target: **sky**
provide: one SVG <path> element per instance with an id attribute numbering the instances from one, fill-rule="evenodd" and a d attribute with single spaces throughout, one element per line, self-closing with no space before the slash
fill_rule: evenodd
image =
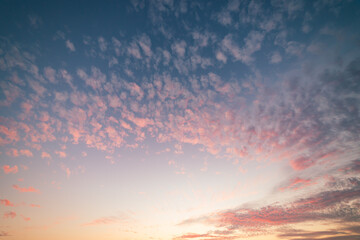
<path id="1" fill-rule="evenodd" d="M 100 1 L 34 1 L 0 0 L 0 239 L 17 240 L 67 239 L 92 240 L 98 239 L 221 240 L 235 239 L 306 240 L 310 239 L 345 240 L 360 239 L 360 1 L 316 0 L 282 0 L 260 1 L 251 0 L 209 1 L 164 0 Z"/>

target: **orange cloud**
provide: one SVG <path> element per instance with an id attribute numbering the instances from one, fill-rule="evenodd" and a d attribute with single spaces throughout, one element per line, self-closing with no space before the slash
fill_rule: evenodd
<path id="1" fill-rule="evenodd" d="M 32 187 L 24 188 L 22 188 L 17 185 L 13 185 L 12 187 L 20 192 L 29 192 L 40 193 L 40 192 L 39 190 Z"/>
<path id="2" fill-rule="evenodd" d="M 88 223 L 85 223 L 84 226 L 96 225 L 111 224 L 118 222 L 120 220 L 116 217 L 113 216 L 109 217 L 104 217 L 97 219 L 94 220 Z"/>
<path id="3" fill-rule="evenodd" d="M 26 221 L 30 221 L 32 219 L 30 217 L 26 217 L 22 215 L 21 215 L 24 220 Z"/>
<path id="4" fill-rule="evenodd" d="M 60 156 L 58 157 L 65 158 L 67 156 L 65 152 L 59 151 L 55 151 L 56 154 Z"/>
<path id="5" fill-rule="evenodd" d="M 42 152 L 42 153 L 41 157 L 44 158 L 51 158 L 50 154 L 46 152 Z"/>
<path id="6" fill-rule="evenodd" d="M 7 174 L 12 173 L 14 174 L 18 172 L 18 168 L 17 165 L 16 165 L 12 167 L 11 167 L 8 165 L 4 165 L 3 168 L 4 173 Z"/>
<path id="7" fill-rule="evenodd" d="M 14 204 L 7 199 L 0 199 L 0 204 L 1 204 L 5 206 L 12 206 L 10 207 L 16 206 Z"/>

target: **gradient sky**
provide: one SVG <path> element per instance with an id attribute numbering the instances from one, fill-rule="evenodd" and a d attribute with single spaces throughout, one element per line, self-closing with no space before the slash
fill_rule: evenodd
<path id="1" fill-rule="evenodd" d="M 121 1 L 32 1 L 0 0 L 0 239 L 18 240 L 77 239 L 81 240 L 150 239 L 174 240 L 185 239 L 205 240 L 214 239 L 303 239 L 360 239 L 360 1 L 317 0 L 229 1 L 141 0 Z"/>

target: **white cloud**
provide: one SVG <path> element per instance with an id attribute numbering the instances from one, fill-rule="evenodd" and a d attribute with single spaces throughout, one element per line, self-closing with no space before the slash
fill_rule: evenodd
<path id="1" fill-rule="evenodd" d="M 66 40 L 66 46 L 70 51 L 74 52 L 76 50 L 74 45 L 70 40 Z"/>
<path id="2" fill-rule="evenodd" d="M 274 52 L 271 57 L 270 62 L 271 63 L 275 64 L 281 62 L 282 60 L 282 58 L 279 52 Z"/>
<path id="3" fill-rule="evenodd" d="M 181 40 L 183 41 L 178 42 L 173 44 L 172 47 L 173 52 L 175 52 L 178 56 L 182 58 L 183 57 L 184 57 L 186 50 L 186 45 L 187 45 L 185 41 Z"/>
<path id="4" fill-rule="evenodd" d="M 107 50 L 107 44 L 106 40 L 102 37 L 99 37 L 98 40 L 100 50 L 103 52 Z"/>
<path id="5" fill-rule="evenodd" d="M 230 25 L 232 23 L 232 19 L 229 11 L 223 11 L 219 13 L 217 17 L 219 23 L 221 23 L 223 25 Z"/>
<path id="6" fill-rule="evenodd" d="M 46 67 L 44 70 L 44 74 L 47 79 L 52 83 L 56 83 L 56 81 L 55 77 L 56 71 L 52 68 L 50 67 Z"/>
<path id="7" fill-rule="evenodd" d="M 141 59 L 141 55 L 140 50 L 137 44 L 133 42 L 132 42 L 128 48 L 127 49 L 128 53 L 134 57 L 138 59 Z"/>
<path id="8" fill-rule="evenodd" d="M 222 53 L 224 52 L 218 51 L 216 53 L 216 59 L 225 63 L 227 62 L 227 57 Z"/>
<path id="9" fill-rule="evenodd" d="M 228 7 L 226 8 L 230 11 L 235 11 L 239 10 L 240 2 L 239 0 L 232 0 L 228 2 Z"/>
<path id="10" fill-rule="evenodd" d="M 151 46 L 151 42 L 150 38 L 146 35 L 144 35 L 146 34 L 142 35 L 138 42 L 138 43 L 140 46 L 145 55 L 149 57 L 152 55 Z"/>
<path id="11" fill-rule="evenodd" d="M 261 49 L 262 42 L 264 37 L 264 34 L 257 31 L 251 31 L 245 39 L 245 46 L 241 48 L 232 40 L 232 36 L 233 35 L 229 34 L 222 40 L 221 45 L 223 50 L 229 52 L 236 60 L 240 60 L 244 63 L 248 64 L 253 60 L 251 55 L 255 52 Z"/>

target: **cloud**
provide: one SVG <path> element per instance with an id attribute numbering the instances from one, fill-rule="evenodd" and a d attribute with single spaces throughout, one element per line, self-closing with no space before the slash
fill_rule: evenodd
<path id="1" fill-rule="evenodd" d="M 35 208 L 40 208 L 41 206 L 37 204 L 31 204 L 28 206 Z"/>
<path id="2" fill-rule="evenodd" d="M 61 151 L 55 151 L 55 155 L 56 154 L 61 158 L 66 158 L 67 154 L 65 152 Z"/>
<path id="3" fill-rule="evenodd" d="M 223 62 L 224 63 L 228 62 L 227 61 L 227 58 L 224 54 L 223 52 L 219 51 L 217 51 L 216 54 L 216 59 Z"/>
<path id="4" fill-rule="evenodd" d="M 3 231 L 0 231 L 0 237 L 12 236 L 7 232 Z"/>
<path id="5" fill-rule="evenodd" d="M 275 63 L 280 63 L 282 60 L 282 58 L 279 52 L 274 52 L 271 57 L 270 59 L 270 63 L 277 64 Z"/>
<path id="6" fill-rule="evenodd" d="M 16 212 L 10 211 L 9 212 L 5 212 L 3 216 L 3 218 L 7 219 L 11 218 L 12 219 L 16 217 L 17 216 Z"/>
<path id="7" fill-rule="evenodd" d="M 33 154 L 30 150 L 26 149 L 21 149 L 20 151 L 20 155 L 22 155 L 28 157 L 32 157 L 33 155 Z"/>
<path id="8" fill-rule="evenodd" d="M 42 24 L 43 23 L 42 18 L 36 15 L 28 15 L 28 17 L 30 24 L 33 28 L 39 28 Z"/>
<path id="9" fill-rule="evenodd" d="M 55 69 L 54 69 L 50 67 L 46 67 L 45 69 L 44 67 L 44 74 L 47 79 L 52 83 L 56 83 L 57 82 L 56 79 L 56 73 Z"/>
<path id="10" fill-rule="evenodd" d="M 0 199 L 0 204 L 4 205 L 5 206 L 11 206 L 11 207 L 15 206 L 14 203 L 13 203 L 6 199 Z"/>
<path id="11" fill-rule="evenodd" d="M 252 31 L 244 38 L 245 45 L 241 48 L 234 42 L 233 38 L 234 36 L 230 34 L 226 35 L 221 42 L 221 46 L 224 51 L 229 53 L 236 59 L 234 60 L 239 60 L 247 64 L 251 63 L 253 61 L 252 54 L 261 49 L 262 42 L 264 38 L 265 34 L 258 31 Z"/>
<path id="12" fill-rule="evenodd" d="M 91 69 L 91 76 L 88 76 L 86 72 L 82 69 L 78 69 L 77 71 L 77 75 L 82 79 L 85 81 L 86 85 L 91 86 L 93 89 L 98 91 L 98 90 L 102 89 L 102 88 L 106 81 L 106 75 L 98 68 L 94 66 L 92 66 Z"/>
<path id="13" fill-rule="evenodd" d="M 5 153 L 9 156 L 15 157 L 19 156 L 19 153 L 17 149 L 12 148 Z"/>
<path id="14" fill-rule="evenodd" d="M 349 228 L 344 228 L 331 230 L 323 231 L 307 231 L 295 229 L 286 231 L 277 235 L 277 237 L 281 238 L 290 239 L 308 239 L 306 240 L 315 239 L 328 239 L 326 240 L 335 239 L 352 239 L 358 239 L 360 235 L 352 235 L 358 233 L 356 227 L 347 227 Z"/>
<path id="15" fill-rule="evenodd" d="M 119 218 L 114 216 L 109 216 L 111 217 L 104 217 L 96 219 L 88 223 L 83 224 L 83 226 L 87 226 L 102 225 L 114 224 L 119 222 L 120 220 Z"/>
<path id="16" fill-rule="evenodd" d="M 146 56 L 150 57 L 152 56 L 151 45 L 151 41 L 149 37 L 145 34 L 143 34 L 140 38 L 138 42 L 139 45 Z"/>
<path id="17" fill-rule="evenodd" d="M 184 40 L 177 42 L 173 43 L 171 47 L 173 52 L 176 53 L 179 58 L 183 58 L 185 55 L 186 51 L 186 47 L 187 45 L 185 41 Z"/>
<path id="18" fill-rule="evenodd" d="M 18 168 L 17 165 L 15 165 L 12 167 L 11 167 L 8 165 L 4 165 L 3 168 L 4 173 L 7 174 L 11 173 L 14 174 L 18 172 Z"/>
<path id="19" fill-rule="evenodd" d="M 99 37 L 98 40 L 99 47 L 102 52 L 106 51 L 107 49 L 107 44 L 106 40 L 102 37 Z"/>
<path id="20" fill-rule="evenodd" d="M 51 158 L 51 155 L 50 154 L 46 152 L 42 152 L 41 157 L 44 158 Z"/>
<path id="21" fill-rule="evenodd" d="M 138 46 L 135 42 L 132 42 L 127 49 L 128 54 L 131 56 L 136 57 L 134 58 L 140 59 L 142 58 L 139 47 Z"/>
<path id="22" fill-rule="evenodd" d="M 234 231 L 230 230 L 216 230 L 214 231 L 210 231 L 206 233 L 202 234 L 192 233 L 187 233 L 177 237 L 173 238 L 173 240 L 180 239 L 211 239 L 224 240 L 239 239 L 239 236 L 233 235 Z"/>
<path id="23" fill-rule="evenodd" d="M 316 183 L 309 179 L 304 179 L 299 177 L 295 177 L 297 178 L 290 179 L 290 181 L 286 183 L 287 184 L 283 186 L 278 189 L 282 191 L 290 189 L 291 190 L 297 190 L 305 187 L 311 185 L 315 184 Z"/>
<path id="24" fill-rule="evenodd" d="M 217 16 L 217 18 L 218 22 L 225 26 L 228 25 L 230 25 L 232 23 L 232 19 L 229 11 L 221 11 Z"/>
<path id="25" fill-rule="evenodd" d="M 5 140 L 5 139 L 1 141 L 0 142 L 6 143 L 15 142 L 19 141 L 19 137 L 17 132 L 16 129 L 15 129 L 11 127 L 10 128 L 2 125 L 0 125 L 0 134 L 6 135 L 4 136 L 9 140 Z"/>
<path id="26" fill-rule="evenodd" d="M 201 222 L 223 228 L 232 229 L 240 229 L 244 231 L 248 229 L 252 229 L 251 231 L 260 231 L 264 228 L 274 226 L 284 226 L 289 224 L 306 222 L 311 221 L 331 221 L 338 220 L 349 223 L 358 221 L 360 214 L 358 211 L 354 211 L 357 207 L 351 200 L 360 200 L 360 179 L 356 178 L 349 178 L 341 181 L 348 187 L 333 190 L 325 191 L 281 205 L 276 203 L 259 208 L 250 208 L 242 207 L 212 214 L 211 215 L 193 219 L 188 219 L 179 224 L 180 225 Z"/>
<path id="27" fill-rule="evenodd" d="M 40 192 L 39 190 L 32 187 L 24 188 L 18 186 L 18 185 L 14 185 L 12 186 L 13 188 L 14 189 L 20 192 L 29 192 L 40 193 Z"/>
<path id="28" fill-rule="evenodd" d="M 202 238 L 202 239 L 207 238 L 213 238 L 214 236 L 207 234 L 200 234 L 192 233 L 189 233 L 182 235 L 178 237 L 172 239 L 187 239 Z"/>
<path id="29" fill-rule="evenodd" d="M 66 42 L 66 47 L 72 52 L 74 52 L 76 50 L 74 45 L 70 40 L 66 40 L 65 44 Z"/>
<path id="30" fill-rule="evenodd" d="M 24 219 L 22 220 L 29 221 L 32 219 L 30 217 L 26 217 L 22 215 L 20 216 Z"/>

